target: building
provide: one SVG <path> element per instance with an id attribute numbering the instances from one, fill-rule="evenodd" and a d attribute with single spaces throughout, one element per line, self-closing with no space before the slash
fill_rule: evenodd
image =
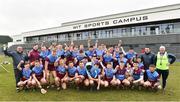
<path id="1" fill-rule="evenodd" d="M 115 14 L 104 16 L 86 19 L 75 21 L 63 23 L 61 26 L 44 29 L 36 30 L 35 31 L 23 32 L 22 34 L 18 35 L 13 38 L 13 42 L 11 44 L 19 43 L 25 44 L 41 42 L 45 41 L 46 42 L 50 42 L 54 41 L 62 43 L 67 42 L 74 40 L 76 44 L 82 44 L 80 43 L 86 44 L 88 36 L 92 39 L 99 39 L 99 42 L 109 45 L 116 45 L 119 39 L 123 40 L 123 45 L 127 48 L 129 46 L 133 46 L 135 50 L 139 51 L 138 50 L 147 46 L 153 49 L 154 52 L 157 52 L 160 45 L 165 45 L 168 51 L 176 54 L 177 58 L 180 58 L 180 4 L 176 4 L 174 5 L 169 5 L 165 6 L 146 9 L 128 12 Z"/>

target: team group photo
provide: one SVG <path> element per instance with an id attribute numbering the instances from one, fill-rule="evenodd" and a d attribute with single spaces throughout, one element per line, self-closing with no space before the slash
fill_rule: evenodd
<path id="1" fill-rule="evenodd" d="M 25 2 L 21 0 L 13 3 L 0 0 L 0 11 L 2 6 L 2 16 L 0 12 L 0 17 L 2 20 L 2 30 L 0 30 L 0 101 L 179 101 L 180 89 L 178 85 L 180 84 L 180 37 L 180 2 L 176 0 L 168 0 L 164 3 L 162 0 L 152 1 L 155 3 L 150 3 L 150 1 L 140 0 L 130 2 L 130 0 L 114 1 L 92 0 L 92 2 L 80 0 L 70 1 L 44 0 L 47 2 L 33 1 L 35 0 Z M 59 19 L 62 20 L 59 27 Z M 10 15 L 15 15 L 13 19 Z M 147 1 L 147 7 L 144 5 Z M 12 22 L 12 25 L 7 23 Z"/>

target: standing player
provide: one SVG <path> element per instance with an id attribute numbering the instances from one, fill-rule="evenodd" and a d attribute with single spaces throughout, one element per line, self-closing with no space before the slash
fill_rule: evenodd
<path id="1" fill-rule="evenodd" d="M 50 54 L 50 50 L 45 47 L 47 46 L 42 46 L 41 49 L 40 56 L 40 60 L 44 67 L 45 64 L 45 61 L 46 57 Z"/>
<path id="2" fill-rule="evenodd" d="M 59 58 L 58 57 L 56 54 L 56 50 L 57 49 L 53 48 L 50 55 L 47 56 L 45 63 L 45 67 L 46 77 L 49 84 L 50 84 L 50 74 L 54 75 L 53 76 L 54 79 L 56 76 L 56 70 L 54 65 L 55 61 Z M 50 86 L 47 86 L 48 89 Z"/>
<path id="3" fill-rule="evenodd" d="M 36 45 L 38 44 L 34 45 L 32 50 L 30 51 L 28 55 L 31 67 L 31 70 L 34 66 L 34 61 L 39 60 L 40 56 L 40 52 L 38 50 L 38 45 Z"/>

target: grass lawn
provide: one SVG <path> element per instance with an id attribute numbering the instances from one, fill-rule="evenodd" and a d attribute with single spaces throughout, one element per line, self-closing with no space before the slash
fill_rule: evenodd
<path id="1" fill-rule="evenodd" d="M 99 91 L 90 91 L 89 89 L 85 90 L 79 90 L 79 91 L 74 88 L 70 88 L 66 90 L 62 90 L 57 92 L 55 89 L 50 89 L 47 94 L 43 95 L 38 91 L 34 92 L 30 91 L 22 91 L 18 93 L 15 90 L 15 82 L 12 64 L 8 65 L 4 65 L 9 71 L 10 69 L 10 73 L 5 72 L 0 66 L 0 101 L 180 101 L 180 63 L 176 63 L 170 66 L 170 73 L 165 94 L 162 94 L 162 91 L 160 90 L 157 92 L 153 92 L 146 90 L 140 90 L 142 91 L 136 90 L 132 90 L 128 89 L 126 90 L 118 89 L 120 90 L 114 89 L 102 89 Z M 10 58 L 2 56 L 0 56 L 0 62 L 6 60 L 12 62 Z"/>

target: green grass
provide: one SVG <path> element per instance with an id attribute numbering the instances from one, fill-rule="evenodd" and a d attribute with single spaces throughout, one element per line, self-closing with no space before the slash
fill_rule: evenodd
<path id="1" fill-rule="evenodd" d="M 160 90 L 157 92 L 153 92 L 145 90 L 140 90 L 142 91 L 136 90 L 132 90 L 128 89 L 128 90 L 107 89 L 103 89 L 99 91 L 94 91 L 90 92 L 87 88 L 87 90 L 80 90 L 78 91 L 74 88 L 70 88 L 66 90 L 62 90 L 58 92 L 54 89 L 50 89 L 47 94 L 43 95 L 38 91 L 34 92 L 30 91 L 26 92 L 24 91 L 17 93 L 16 94 L 15 87 L 15 83 L 13 70 L 12 65 L 5 65 L 5 66 L 9 71 L 10 69 L 10 73 L 5 72 L 0 66 L 0 101 L 88 101 L 137 101 L 180 101 L 180 63 L 176 63 L 170 66 L 170 73 L 165 94 L 162 94 L 162 91 Z M 4 60 L 8 60 L 12 62 L 11 59 L 6 57 L 0 56 L 0 62 Z"/>

